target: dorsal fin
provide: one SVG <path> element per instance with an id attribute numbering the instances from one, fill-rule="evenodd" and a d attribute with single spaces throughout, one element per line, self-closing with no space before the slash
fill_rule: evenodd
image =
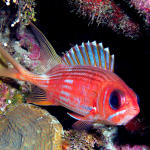
<path id="1" fill-rule="evenodd" d="M 58 64 L 63 63 L 60 61 L 62 61 L 61 57 L 57 55 L 57 54 L 54 49 L 50 43 L 39 29 L 32 23 L 31 22 L 28 28 L 33 32 L 33 33 L 36 39 L 37 40 L 40 47 L 40 57 L 39 59 L 41 63 L 40 62 L 41 67 L 40 65 L 40 71 L 41 73 L 45 73 L 47 72 L 52 68 Z"/>
<path id="2" fill-rule="evenodd" d="M 80 46 L 76 45 L 69 50 L 62 58 L 64 64 L 69 65 L 90 65 L 102 68 L 108 70 L 110 70 L 112 73 L 114 70 L 114 55 L 110 55 L 109 48 L 103 48 L 103 47 L 102 43 L 98 43 L 97 45 L 96 41 L 90 42 L 89 41 L 86 43 L 82 43 Z"/>

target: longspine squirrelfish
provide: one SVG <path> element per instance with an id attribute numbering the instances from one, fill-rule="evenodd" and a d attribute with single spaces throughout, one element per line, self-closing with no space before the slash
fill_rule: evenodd
<path id="1" fill-rule="evenodd" d="M 2 56 L 12 64 L 14 68 L 12 69 L 4 67 L 0 67 L 0 76 L 8 77 L 16 79 L 21 80 L 27 81 L 39 87 L 39 88 L 35 87 L 33 89 L 33 93 L 28 102 L 33 103 L 40 105 L 61 105 L 74 112 L 75 113 L 67 113 L 72 117 L 79 120 L 78 123 L 85 122 L 91 122 L 89 123 L 97 122 L 114 125 L 125 125 L 140 112 L 139 107 L 137 101 L 137 97 L 133 90 L 126 85 L 123 80 L 122 80 L 113 72 L 114 68 L 114 55 L 110 55 L 108 48 L 103 48 L 102 43 L 97 44 L 95 41 L 93 42 L 82 43 L 80 46 L 76 45 L 67 52 L 62 58 L 58 56 L 53 48 L 42 33 L 32 24 L 29 26 L 31 26 L 38 39 L 41 46 L 41 61 L 45 62 L 41 66 L 42 75 L 33 74 L 24 68 L 19 64 L 6 52 L 2 46 L 0 46 L 0 52 Z M 39 94 L 38 88 L 44 91 L 42 95 L 38 96 Z"/>

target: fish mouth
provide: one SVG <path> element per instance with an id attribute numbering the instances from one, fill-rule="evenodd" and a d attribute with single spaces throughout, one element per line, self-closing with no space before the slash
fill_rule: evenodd
<path id="1" fill-rule="evenodd" d="M 135 117 L 132 115 L 126 115 L 123 120 L 118 124 L 121 125 L 126 125 L 129 121 L 133 119 Z"/>
<path id="2" fill-rule="evenodd" d="M 132 107 L 127 111 L 127 115 L 125 115 L 125 116 L 121 122 L 118 124 L 122 125 L 125 125 L 131 120 L 138 115 L 140 111 L 139 108 Z"/>

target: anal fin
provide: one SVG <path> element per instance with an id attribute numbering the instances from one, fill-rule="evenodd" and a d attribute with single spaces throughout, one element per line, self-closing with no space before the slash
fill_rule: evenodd
<path id="1" fill-rule="evenodd" d="M 42 100 L 37 102 L 33 102 L 30 98 L 29 100 L 28 98 L 27 103 L 32 103 L 38 105 L 46 106 L 51 105 L 55 105 L 55 104 L 49 101 L 42 101 Z"/>
<path id="2" fill-rule="evenodd" d="M 58 105 L 54 102 L 56 101 L 53 101 L 51 97 L 48 97 L 46 91 L 45 91 L 42 89 L 34 85 L 32 85 L 31 88 L 31 92 L 27 98 L 26 99 L 27 103 L 32 103 L 38 105 L 46 105 L 44 106 L 49 105 Z"/>

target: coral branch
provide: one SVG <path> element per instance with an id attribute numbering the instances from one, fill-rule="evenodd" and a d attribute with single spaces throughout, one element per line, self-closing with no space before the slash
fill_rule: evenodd
<path id="1" fill-rule="evenodd" d="M 77 10 L 78 7 L 77 13 L 83 15 L 83 16 L 87 16 L 90 18 L 91 22 L 96 21 L 97 24 L 107 25 L 108 27 L 112 28 L 112 30 L 118 33 L 122 33 L 127 37 L 129 37 L 134 38 L 138 36 L 139 32 L 139 25 L 133 22 L 123 11 L 120 7 L 115 4 L 116 3 L 110 0 L 73 0 L 69 0 L 70 5 L 75 6 Z"/>

